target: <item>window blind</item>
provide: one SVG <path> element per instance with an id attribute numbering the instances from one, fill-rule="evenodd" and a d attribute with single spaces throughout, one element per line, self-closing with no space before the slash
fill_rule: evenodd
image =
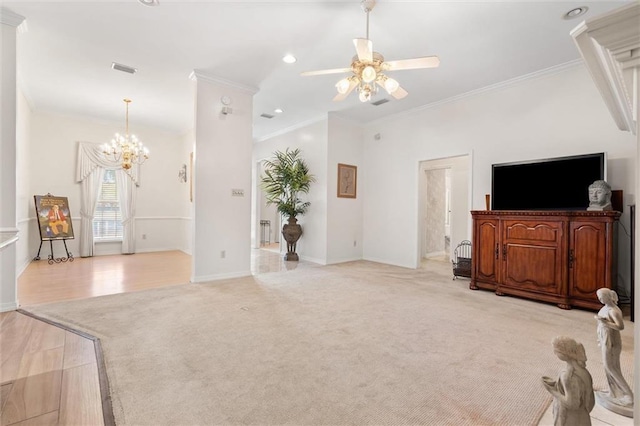
<path id="1" fill-rule="evenodd" d="M 95 240 L 122 240 L 123 234 L 121 213 L 119 204 L 115 174 L 115 170 L 106 170 L 103 179 L 101 186 L 93 222 L 93 232 Z"/>

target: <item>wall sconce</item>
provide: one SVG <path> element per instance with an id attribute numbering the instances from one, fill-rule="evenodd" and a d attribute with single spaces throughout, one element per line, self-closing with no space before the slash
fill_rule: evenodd
<path id="1" fill-rule="evenodd" d="M 180 182 L 182 183 L 186 183 L 187 181 L 187 165 L 185 164 L 183 164 L 181 168 L 179 170 L 178 177 Z"/>

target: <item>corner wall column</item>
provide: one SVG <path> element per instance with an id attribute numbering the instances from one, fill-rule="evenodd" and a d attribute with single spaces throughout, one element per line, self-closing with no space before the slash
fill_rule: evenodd
<path id="1" fill-rule="evenodd" d="M 630 237 L 634 239 L 636 249 L 635 254 L 634 305 L 635 312 L 634 313 L 634 359 L 640 359 L 640 326 L 637 319 L 640 308 L 640 273 L 638 268 L 640 264 L 640 256 L 638 250 L 638 231 L 636 226 L 635 234 Z M 636 193 L 635 198 L 638 199 L 638 192 L 640 189 L 640 172 L 637 170 L 640 165 L 640 63 L 633 68 L 633 73 L 635 100 L 635 122 L 636 128 L 635 132 L 636 138 L 637 155 L 636 160 Z M 639 363 L 636 363 L 636 369 L 634 372 L 634 419 L 640 419 L 640 372 L 637 368 Z M 640 214 L 636 206 L 636 219 L 635 223 L 638 224 L 638 219 L 640 219 Z"/>
<path id="2" fill-rule="evenodd" d="M 252 136 L 253 96 L 257 89 L 224 80 L 196 70 L 192 74 L 196 83 L 195 138 L 193 174 L 192 247 L 192 282 L 199 282 L 251 275 L 251 189 L 253 140 Z"/>
<path id="3" fill-rule="evenodd" d="M 17 186 L 16 171 L 16 122 L 17 110 L 16 99 L 17 95 L 16 72 L 16 29 L 24 21 L 24 17 L 4 8 L 0 8 L 0 180 L 0 312 L 14 310 L 18 307 L 17 288 L 16 248 L 15 242 L 17 238 L 16 201 Z"/>

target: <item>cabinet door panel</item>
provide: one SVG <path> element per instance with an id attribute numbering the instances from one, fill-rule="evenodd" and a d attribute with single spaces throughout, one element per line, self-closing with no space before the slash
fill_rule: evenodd
<path id="1" fill-rule="evenodd" d="M 505 220 L 503 230 L 503 266 L 502 285 L 514 288 L 556 295 L 561 294 L 563 287 L 563 277 L 566 270 L 563 265 L 567 258 L 562 255 L 564 246 L 563 239 L 564 222 L 542 219 L 524 218 Z"/>
<path id="2" fill-rule="evenodd" d="M 570 296 L 590 300 L 597 300 L 596 291 L 602 287 L 610 287 L 610 282 L 606 258 L 607 248 L 606 224 L 594 222 L 587 223 L 573 222 L 571 226 L 570 236 L 569 269 L 570 278 L 569 291 Z"/>
<path id="3" fill-rule="evenodd" d="M 476 228 L 476 236 L 473 249 L 475 254 L 473 262 L 475 263 L 476 279 L 485 281 L 498 282 L 498 261 L 496 258 L 496 249 L 498 249 L 498 239 L 499 235 L 498 228 L 498 220 L 485 219 L 478 222 Z"/>
<path id="4" fill-rule="evenodd" d="M 523 289 L 556 294 L 560 294 L 562 278 L 562 258 L 557 247 L 510 243 L 506 245 L 505 268 L 505 272 L 503 280 L 503 285 Z"/>

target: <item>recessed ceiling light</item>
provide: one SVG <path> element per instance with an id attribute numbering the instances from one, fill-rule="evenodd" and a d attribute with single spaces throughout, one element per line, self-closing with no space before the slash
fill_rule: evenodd
<path id="1" fill-rule="evenodd" d="M 279 114 L 283 113 L 283 109 L 279 108 L 277 108 L 273 111 L 278 114 Z"/>
<path id="2" fill-rule="evenodd" d="M 286 54 L 282 59 L 284 62 L 288 64 L 292 64 L 296 62 L 297 60 L 293 55 L 289 54 Z"/>
<path id="3" fill-rule="evenodd" d="M 140 3 L 146 6 L 158 6 L 159 4 L 159 0 L 138 0 Z"/>
<path id="4" fill-rule="evenodd" d="M 584 6 L 583 6 L 572 9 L 563 15 L 563 19 L 567 20 L 576 18 L 583 15 L 588 11 L 588 7 Z"/>

